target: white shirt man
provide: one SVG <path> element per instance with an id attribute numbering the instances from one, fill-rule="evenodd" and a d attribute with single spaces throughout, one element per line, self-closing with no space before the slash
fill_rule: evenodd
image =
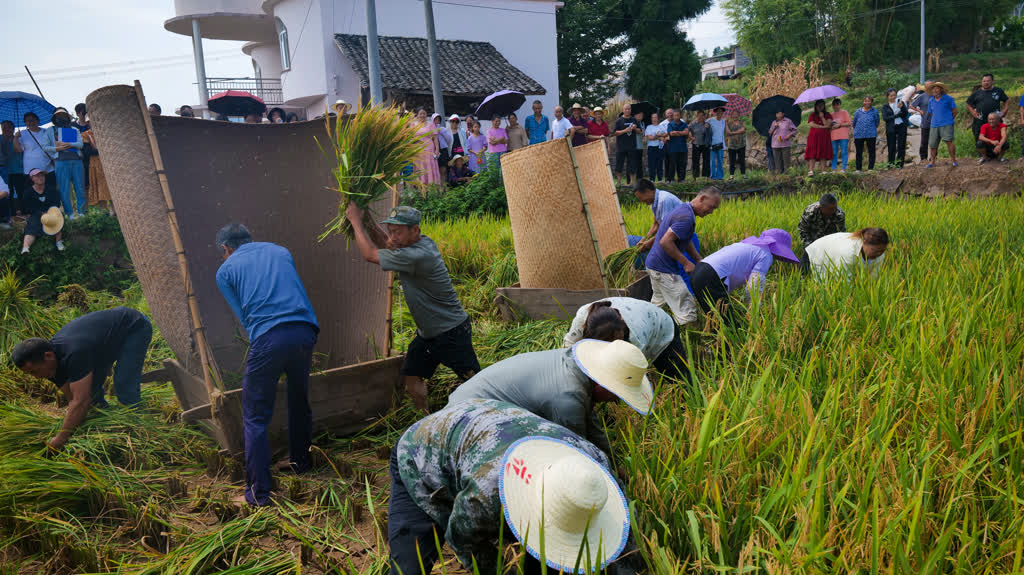
<path id="1" fill-rule="evenodd" d="M 566 136 L 573 127 L 567 118 L 564 117 L 563 107 L 557 105 L 554 110 L 554 120 L 552 123 L 551 128 L 553 136 L 553 139 L 558 139 L 566 137 Z"/>

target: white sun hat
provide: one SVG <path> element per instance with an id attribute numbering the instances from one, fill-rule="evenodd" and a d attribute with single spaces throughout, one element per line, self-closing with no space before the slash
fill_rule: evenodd
<path id="1" fill-rule="evenodd" d="M 580 369 L 591 379 L 604 388 L 616 395 L 641 415 L 647 415 L 653 407 L 653 388 L 646 374 L 648 362 L 642 351 L 634 345 L 624 340 L 617 340 L 610 342 L 585 338 L 576 343 L 572 349 L 573 358 Z"/>
<path id="2" fill-rule="evenodd" d="M 583 452 L 561 440 L 542 436 L 530 436 L 518 440 L 507 449 L 502 460 L 502 472 L 499 479 L 499 493 L 505 518 L 514 535 L 532 556 L 541 561 L 541 522 L 543 517 L 543 558 L 550 568 L 571 574 L 579 559 L 579 573 L 584 573 L 589 561 L 590 568 L 599 571 L 618 557 L 626 545 L 630 524 L 627 500 L 608 470 Z"/>

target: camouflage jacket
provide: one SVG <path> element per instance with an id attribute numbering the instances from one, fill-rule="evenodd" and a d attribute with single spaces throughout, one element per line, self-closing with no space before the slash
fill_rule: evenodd
<path id="1" fill-rule="evenodd" d="M 819 208 L 819 202 L 814 202 L 803 211 L 798 227 L 799 232 L 802 243 L 805 248 L 818 239 L 829 234 L 846 231 L 845 212 L 837 206 L 834 214 L 828 218 L 822 215 Z"/>
<path id="2" fill-rule="evenodd" d="M 471 571 L 474 557 L 481 573 L 494 572 L 498 557 L 497 540 L 504 521 L 499 492 L 500 463 L 505 452 L 515 441 L 527 436 L 544 436 L 562 440 L 579 449 L 610 470 L 610 463 L 602 451 L 567 429 L 508 403 L 483 399 L 472 399 L 447 407 L 413 424 L 403 435 L 396 446 L 399 475 L 412 499 L 445 531 L 445 539 L 465 567 Z M 510 541 L 511 531 L 506 528 L 504 541 Z"/>

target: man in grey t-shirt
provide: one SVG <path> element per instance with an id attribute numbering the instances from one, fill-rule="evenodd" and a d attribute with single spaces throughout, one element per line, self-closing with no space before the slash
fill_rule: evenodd
<path id="1" fill-rule="evenodd" d="M 426 379 L 430 378 L 440 364 L 447 365 L 463 382 L 481 370 L 472 345 L 471 323 L 453 288 L 448 271 L 434 241 L 420 232 L 420 211 L 408 206 L 400 206 L 392 209 L 387 219 L 382 222 L 388 228 L 386 233 L 375 225 L 371 235 L 363 226 L 363 210 L 351 202 L 345 214 L 352 225 L 357 245 L 363 257 L 369 262 L 379 264 L 383 270 L 397 272 L 412 316 L 417 326 L 417 334 L 407 351 L 402 370 L 407 388 L 417 408 L 428 411 Z"/>

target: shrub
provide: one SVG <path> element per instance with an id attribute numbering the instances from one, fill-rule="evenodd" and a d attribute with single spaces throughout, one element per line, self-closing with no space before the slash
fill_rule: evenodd
<path id="1" fill-rule="evenodd" d="M 454 219 L 482 215 L 503 215 L 509 211 L 500 172 L 493 162 L 491 168 L 482 171 L 463 186 L 445 189 L 433 186 L 422 196 L 418 190 L 406 190 L 402 195 L 402 203 L 415 207 L 434 220 Z"/>

